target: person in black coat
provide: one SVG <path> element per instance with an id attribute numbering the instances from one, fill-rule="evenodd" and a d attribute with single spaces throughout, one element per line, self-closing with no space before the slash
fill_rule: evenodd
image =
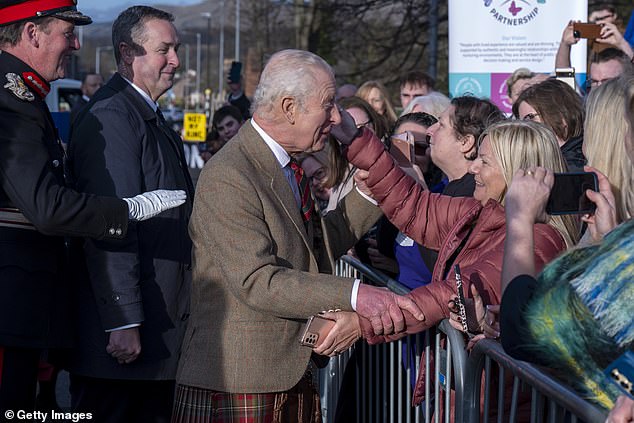
<path id="1" fill-rule="evenodd" d="M 72 177 L 78 189 L 100 195 L 127 196 L 149 189 L 165 188 L 185 190 L 189 198 L 183 207 L 165 212 L 160 219 L 131 225 L 125 238 L 118 241 L 86 241 L 83 246 L 83 257 L 77 256 L 76 262 L 85 262 L 86 268 L 79 280 L 77 310 L 78 347 L 70 359 L 72 409 L 78 412 L 90 412 L 100 421 L 169 421 L 173 401 L 174 383 L 181 344 L 188 320 L 191 283 L 191 241 L 187 232 L 194 190 L 185 159 L 182 140 L 165 122 L 156 102 L 171 86 L 179 62 L 176 50 L 179 44 L 172 14 L 146 6 L 134 6 L 123 11 L 113 23 L 113 40 L 118 71 L 94 96 L 77 118 L 71 132 L 69 159 Z"/>
<path id="2" fill-rule="evenodd" d="M 96 91 L 103 86 L 104 82 L 102 75 L 95 73 L 86 73 L 82 79 L 81 88 L 82 96 L 77 99 L 70 112 L 70 122 L 73 123 L 79 113 L 87 104 Z"/>
<path id="3" fill-rule="evenodd" d="M 146 193 L 134 198 L 121 199 L 110 196 L 101 197 L 75 192 L 64 185 L 64 153 L 56 132 L 51 115 L 44 101 L 52 80 L 64 77 L 64 68 L 71 52 L 80 47 L 73 26 L 90 23 L 90 18 L 77 11 L 73 0 L 51 1 L 37 0 L 28 2 L 0 0 L 0 412 L 3 416 L 6 410 L 33 410 L 35 405 L 37 366 L 43 351 L 48 348 L 68 347 L 72 344 L 68 308 L 70 293 L 67 272 L 65 236 L 91 237 L 97 239 L 122 239 L 128 230 L 128 221 L 145 219 L 167 208 L 181 204 L 184 193 Z"/>
<path id="4" fill-rule="evenodd" d="M 251 102 L 244 92 L 242 85 L 242 77 L 241 73 L 242 65 L 240 62 L 233 61 L 227 80 L 230 92 L 227 97 L 227 104 L 231 105 L 237 108 L 241 113 L 244 121 L 248 120 L 251 116 Z"/>

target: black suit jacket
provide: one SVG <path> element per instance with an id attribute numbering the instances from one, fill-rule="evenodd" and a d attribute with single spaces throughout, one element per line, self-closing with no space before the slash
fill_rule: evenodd
<path id="1" fill-rule="evenodd" d="M 92 193 L 125 197 L 156 189 L 179 189 L 187 191 L 188 198 L 185 204 L 147 221 L 131 224 L 126 239 L 116 242 L 85 242 L 83 250 L 85 258 L 78 257 L 76 263 L 85 262 L 88 271 L 80 278 L 77 306 L 78 316 L 79 346 L 73 355 L 70 368 L 72 372 L 86 376 L 125 379 L 174 379 L 180 346 L 188 317 L 191 285 L 190 268 L 191 242 L 187 232 L 193 198 L 193 187 L 184 158 L 183 144 L 177 134 L 157 122 L 156 114 L 139 93 L 119 75 L 115 74 L 94 96 L 78 117 L 71 131 L 69 159 L 73 179 L 78 189 Z M 105 350 L 109 337 L 106 330 L 141 322 L 140 330 L 142 353 L 134 363 L 120 366 Z"/>
<path id="2" fill-rule="evenodd" d="M 88 103 L 88 101 L 84 98 L 83 94 L 82 96 L 78 98 L 76 102 L 73 106 L 70 113 L 70 120 L 71 124 L 75 121 L 81 111 Z"/>
<path id="3" fill-rule="evenodd" d="M 13 55 L 0 50 L 0 208 L 18 208 L 38 230 L 9 228 L 0 222 L 0 346 L 35 347 L 70 346 L 68 306 L 69 287 L 64 273 L 66 256 L 63 236 L 76 236 L 121 238 L 127 230 L 128 210 L 124 201 L 116 198 L 107 198 L 77 193 L 64 186 L 64 153 L 44 98 L 48 85 L 35 71 Z M 30 78 L 37 81 L 41 89 L 26 85 Z"/>

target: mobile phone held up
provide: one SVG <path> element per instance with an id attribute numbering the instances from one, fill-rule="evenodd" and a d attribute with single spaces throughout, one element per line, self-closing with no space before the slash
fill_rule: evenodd
<path id="1" fill-rule="evenodd" d="M 601 37 L 601 25 L 597 24 L 574 22 L 573 25 L 573 34 L 575 38 L 595 39 Z"/>
<path id="2" fill-rule="evenodd" d="M 591 172 L 575 172 L 571 173 L 554 173 L 554 184 L 549 197 L 546 207 L 546 212 L 551 215 L 576 214 L 592 214 L 595 210 L 595 204 L 588 199 L 585 193 L 587 189 L 598 191 L 598 181 L 595 173 Z"/>
<path id="3" fill-rule="evenodd" d="M 304 331 L 300 339 L 300 345 L 313 348 L 318 345 L 328 334 L 335 324 L 334 320 L 324 318 L 315 315 L 310 317 L 307 323 L 306 323 Z"/>
<path id="4" fill-rule="evenodd" d="M 403 132 L 405 133 L 395 135 L 391 137 L 390 153 L 395 159 L 399 166 L 403 166 L 407 167 L 412 165 L 414 156 L 414 142 L 413 135 L 409 131 Z"/>

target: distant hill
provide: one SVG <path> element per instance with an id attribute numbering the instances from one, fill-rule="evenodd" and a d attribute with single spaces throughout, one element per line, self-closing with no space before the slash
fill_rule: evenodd
<path id="1" fill-rule="evenodd" d="M 219 25 L 219 20 L 217 17 L 220 9 L 220 5 L 218 1 L 208 0 L 202 1 L 198 0 L 189 0 L 188 3 L 199 1 L 195 4 L 183 5 L 175 5 L 176 1 L 171 4 L 166 0 L 165 4 L 158 3 L 150 5 L 169 12 L 175 15 L 177 25 L 187 22 L 188 26 L 206 27 L 206 19 L 199 15 L 204 12 L 212 12 L 211 22 L 213 28 Z M 98 24 L 107 24 L 110 26 L 120 12 L 129 7 L 140 3 L 137 1 L 129 1 L 121 6 L 103 8 L 85 7 L 80 8 L 84 13 L 92 17 L 94 23 L 87 28 L 95 26 Z M 226 11 L 225 24 L 229 23 L 227 18 L 233 19 L 235 15 L 233 2 L 226 1 Z M 178 3 L 184 3 L 182 0 Z"/>
<path id="2" fill-rule="evenodd" d="M 96 7 L 88 5 L 86 6 L 79 5 L 80 10 L 93 18 L 93 23 L 111 23 L 121 11 L 129 7 L 141 3 L 138 1 L 128 0 L 128 1 L 118 6 L 106 7 Z M 192 6 L 197 6 L 204 5 L 204 7 L 209 8 L 208 1 L 198 0 L 179 0 L 173 1 L 171 5 L 169 0 L 164 0 L 162 5 L 160 1 L 150 5 L 167 11 L 176 8 L 184 8 Z M 181 4 L 178 7 L 175 3 Z"/>
<path id="3" fill-rule="evenodd" d="M 80 28 L 83 33 L 82 49 L 75 54 L 80 57 L 80 71 L 94 70 L 96 48 L 100 47 L 102 51 L 100 57 L 101 63 L 100 70 L 107 78 L 109 71 L 114 69 L 112 53 L 105 49 L 111 45 L 112 23 L 121 11 L 128 7 L 140 3 L 137 1 L 129 1 L 127 5 L 100 9 L 85 7 L 80 9 L 93 18 L 93 24 Z M 201 33 L 203 48 L 208 39 L 206 35 L 208 20 L 200 14 L 207 12 L 211 13 L 210 27 L 212 35 L 210 41 L 212 45 L 217 45 L 217 35 L 220 24 L 219 18 L 220 4 L 217 0 L 206 0 L 196 4 L 186 5 L 162 4 L 158 3 L 151 6 L 173 13 L 175 20 L 175 24 L 180 36 L 182 44 L 196 45 L 196 33 Z M 233 2 L 226 1 L 225 16 L 226 46 L 231 38 L 234 30 L 235 7 Z"/>

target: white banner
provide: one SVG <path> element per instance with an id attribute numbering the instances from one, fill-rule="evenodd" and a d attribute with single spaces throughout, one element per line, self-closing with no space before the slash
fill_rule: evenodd
<path id="1" fill-rule="evenodd" d="M 449 0 L 449 92 L 453 97 L 468 93 L 481 97 L 488 97 L 506 112 L 510 111 L 505 82 L 509 75 L 517 68 L 525 67 L 534 72 L 547 73 L 554 72 L 556 55 L 564 28 L 570 20 L 587 21 L 587 0 L 566 1 L 562 0 Z M 586 41 L 582 40 L 573 47 L 572 64 L 578 76 L 578 80 L 585 81 L 586 67 Z"/>

